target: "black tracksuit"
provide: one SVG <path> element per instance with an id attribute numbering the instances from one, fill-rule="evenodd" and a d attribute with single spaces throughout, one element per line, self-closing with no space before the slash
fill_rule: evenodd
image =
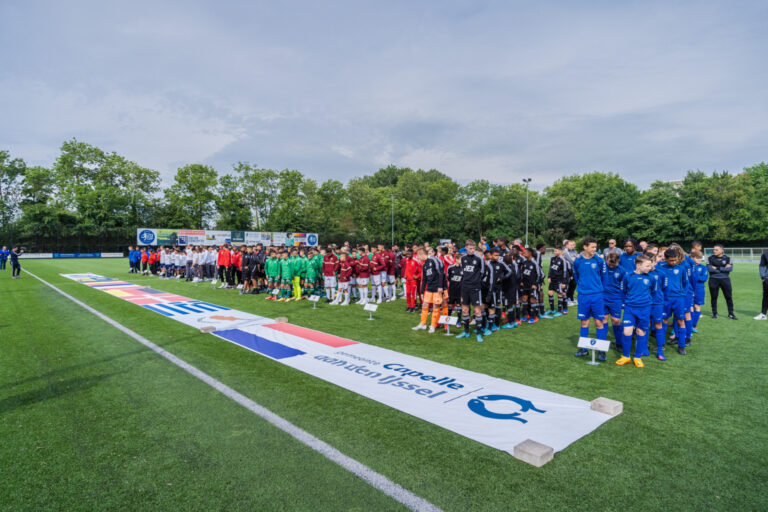
<path id="1" fill-rule="evenodd" d="M 729 256 L 724 254 L 719 257 L 712 255 L 708 257 L 709 285 L 712 313 L 717 315 L 717 302 L 720 288 L 722 289 L 728 310 L 729 315 L 734 315 L 734 309 L 732 295 L 732 287 L 729 275 L 733 268 Z"/>
<path id="2" fill-rule="evenodd" d="M 768 314 L 768 250 L 761 255 L 759 269 L 763 287 L 762 308 L 761 310 L 764 315 Z"/>

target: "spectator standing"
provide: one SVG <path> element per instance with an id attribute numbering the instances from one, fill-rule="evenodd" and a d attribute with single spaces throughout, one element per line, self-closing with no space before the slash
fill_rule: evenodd
<path id="1" fill-rule="evenodd" d="M 24 252 L 24 248 L 20 249 L 17 247 L 13 247 L 10 252 L 10 257 L 12 269 L 12 278 L 15 279 L 21 278 L 20 273 L 21 269 L 19 261 L 19 256 Z"/>
<path id="2" fill-rule="evenodd" d="M 570 264 L 572 269 L 575 261 L 579 256 L 576 250 L 576 245 L 575 241 L 569 240 L 563 240 L 563 256 Z M 577 285 L 576 281 L 573 276 L 572 276 L 568 284 L 566 296 L 567 296 L 568 306 L 578 305 L 574 298 Z"/>
<path id="3" fill-rule="evenodd" d="M 608 254 L 613 253 L 617 253 L 615 254 L 621 255 L 622 251 L 617 247 L 616 246 L 616 240 L 614 239 L 610 239 L 608 243 L 608 247 L 603 250 L 603 257 L 605 258 Z"/>

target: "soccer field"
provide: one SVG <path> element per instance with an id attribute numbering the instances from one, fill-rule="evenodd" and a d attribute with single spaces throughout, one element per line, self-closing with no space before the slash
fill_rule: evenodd
<path id="1" fill-rule="evenodd" d="M 756 264 L 737 264 L 733 274 L 737 321 L 710 318 L 708 303 L 687 356 L 680 356 L 670 347 L 666 363 L 647 357 L 645 369 L 615 366 L 615 351 L 606 363 L 594 368 L 573 357 L 579 328 L 575 314 L 492 334 L 484 343 L 410 331 L 418 317 L 404 312 L 404 300 L 381 305 L 372 323 L 360 306 L 312 308 L 309 302 L 278 303 L 209 286 L 127 274 L 126 260 L 28 260 L 23 267 L 443 510 L 759 510 L 768 502 L 768 381 L 764 371 L 768 348 L 768 323 L 751 320 L 759 311 L 761 288 Z M 10 270 L 0 274 L 0 358 L 0 510 L 84 509 L 185 510 L 404 510 L 401 504 L 299 442 L 27 274 L 20 280 L 10 280 Z M 129 303 L 58 275 L 89 272 L 115 277 L 267 317 L 286 316 L 291 323 L 589 401 L 601 395 L 624 402 L 624 412 L 559 453 L 545 467 L 535 468 L 513 457 Z"/>

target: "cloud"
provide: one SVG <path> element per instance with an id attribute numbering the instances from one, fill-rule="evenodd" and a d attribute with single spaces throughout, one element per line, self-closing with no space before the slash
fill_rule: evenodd
<path id="1" fill-rule="evenodd" d="M 656 179 L 680 178 L 687 169 L 737 169 L 766 159 L 768 99 L 764 92 L 768 38 L 760 22 L 768 12 L 764 3 L 686 5 L 663 2 L 574 4 L 566 1 L 542 4 L 457 2 L 318 3 L 255 3 L 234 1 L 221 6 L 195 2 L 151 4 L 140 2 L 118 8 L 99 3 L 66 5 L 50 2 L 48 10 L 22 4 L 0 6 L 0 44 L 18 49 L 1 57 L 0 108 L 13 122 L 0 125 L 0 140 L 22 158 L 49 164 L 62 140 L 75 136 L 162 171 L 167 180 L 179 165 L 200 160 L 224 172 L 240 159 L 273 168 L 296 168 L 316 179 L 348 179 L 390 164 L 438 169 L 460 181 L 481 178 L 508 184 L 528 175 L 543 186 L 570 172 L 614 171 L 643 186 Z M 35 38 L 24 37 L 23 29 L 33 19 L 38 29 Z"/>
<path id="2" fill-rule="evenodd" d="M 195 107 L 197 100 L 180 98 L 181 91 L 159 91 L 153 94 L 137 94 L 120 90 L 112 90 L 102 95 L 90 94 L 81 89 L 53 89 L 46 84 L 19 80 L 0 81 L 0 93 L 10 108 L 5 112 L 15 120 L 12 131 L 3 136 L 14 155 L 25 156 L 31 153 L 43 158 L 39 163 L 49 165 L 57 154 L 56 149 L 66 138 L 75 138 L 98 146 L 107 151 L 116 151 L 130 159 L 149 167 L 161 170 L 165 181 L 171 180 L 176 167 L 188 163 L 205 161 L 245 135 L 244 128 L 219 108 L 213 109 Z M 28 97 L 35 97 L 35 102 L 27 102 Z"/>

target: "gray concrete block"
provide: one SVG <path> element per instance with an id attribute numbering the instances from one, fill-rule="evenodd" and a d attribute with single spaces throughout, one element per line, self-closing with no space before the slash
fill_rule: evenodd
<path id="1" fill-rule="evenodd" d="M 214 326 L 204 326 L 200 328 L 200 332 L 203 333 L 212 333 L 216 331 L 216 327 Z"/>
<path id="2" fill-rule="evenodd" d="M 515 446 L 513 450 L 513 456 L 522 461 L 538 467 L 542 466 L 553 459 L 554 451 L 552 447 L 542 444 L 529 439 Z"/>
<path id="3" fill-rule="evenodd" d="M 618 401 L 613 400 L 603 397 L 599 397 L 591 402 L 591 409 L 600 412 L 613 416 L 620 414 L 623 410 L 623 403 Z"/>

